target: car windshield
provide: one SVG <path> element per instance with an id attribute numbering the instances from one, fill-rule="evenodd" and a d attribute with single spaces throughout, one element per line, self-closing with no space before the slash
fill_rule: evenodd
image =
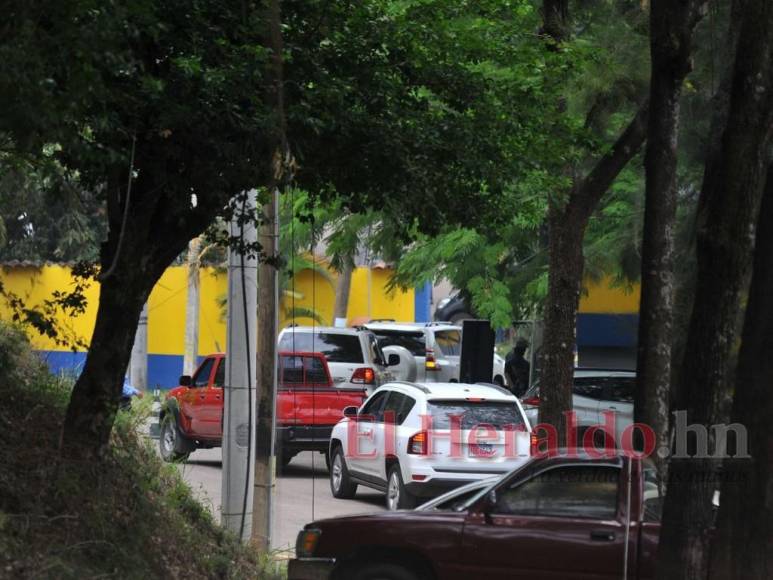
<path id="1" fill-rule="evenodd" d="M 464 506 L 473 496 L 479 496 L 481 490 L 488 490 L 500 479 L 495 477 L 482 481 L 476 481 L 446 493 L 423 504 L 416 509 L 422 511 L 435 510 L 439 511 L 452 510 L 456 511 L 460 506 Z"/>
<path id="2" fill-rule="evenodd" d="M 389 346 L 399 346 L 407 349 L 414 356 L 425 356 L 426 352 L 425 338 L 423 332 L 419 331 L 408 331 L 379 330 L 373 331 L 377 337 L 380 345 L 382 349 Z"/>
<path id="3" fill-rule="evenodd" d="M 330 363 L 363 363 L 363 355 L 359 337 L 352 334 L 342 334 L 318 332 L 319 333 L 289 331 L 284 334 L 280 342 L 280 350 L 292 352 L 318 352 L 324 354 Z"/>
<path id="4" fill-rule="evenodd" d="M 500 477 L 473 495 L 453 506 L 453 510 L 459 512 L 466 510 L 488 493 L 496 486 L 507 478 L 509 479 L 511 475 L 533 469 L 534 468 L 533 464 L 534 458 L 532 457 L 524 464 L 518 467 L 513 471 Z"/>
<path id="5" fill-rule="evenodd" d="M 429 411 L 432 421 L 432 429 L 450 429 L 455 417 L 461 417 L 461 423 L 460 428 L 466 430 L 473 429 L 481 425 L 492 425 L 495 429 L 515 428 L 523 424 L 523 420 L 515 402 L 489 402 L 483 401 L 479 402 L 465 401 L 431 401 L 428 406 Z"/>

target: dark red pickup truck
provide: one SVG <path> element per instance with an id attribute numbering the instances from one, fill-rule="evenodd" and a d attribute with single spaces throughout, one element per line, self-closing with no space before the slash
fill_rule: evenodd
<path id="1" fill-rule="evenodd" d="M 578 452 L 572 457 L 536 458 L 452 507 L 335 518 L 308 523 L 298 536 L 295 559 L 289 565 L 289 580 L 344 579 L 348 580 L 489 579 L 554 579 L 558 580 L 621 579 L 642 580 L 652 578 L 660 529 L 660 497 L 653 465 L 621 455 L 604 458 L 589 457 Z"/>
<path id="2" fill-rule="evenodd" d="M 325 357 L 319 353 L 297 352 L 280 352 L 279 357 L 279 371 L 277 401 L 277 422 L 278 460 L 285 465 L 300 451 L 311 450 L 326 452 L 332 428 L 342 416 L 344 407 L 361 405 L 366 396 L 366 390 L 335 389 Z M 223 409 L 223 390 L 225 371 L 225 354 L 220 353 L 206 356 L 192 377 L 180 376 L 180 385 L 168 392 L 160 413 L 160 433 L 159 444 L 162 457 L 168 461 L 185 459 L 194 449 L 218 447 L 222 441 Z"/>

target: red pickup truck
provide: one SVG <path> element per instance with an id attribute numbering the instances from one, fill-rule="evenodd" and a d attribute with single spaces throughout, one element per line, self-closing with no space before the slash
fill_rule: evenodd
<path id="1" fill-rule="evenodd" d="M 435 508 L 323 519 L 306 525 L 297 538 L 296 558 L 289 563 L 288 580 L 350 579 L 355 580 L 466 580 L 471 578 L 532 580 L 536 578 L 563 580 L 616 579 L 645 580 L 653 577 L 660 527 L 661 500 L 653 464 L 619 454 L 605 458 L 591 457 L 580 451 L 558 457 L 537 458 L 456 503 Z"/>
<path id="2" fill-rule="evenodd" d="M 343 408 L 350 406 L 360 406 L 367 395 L 365 390 L 335 389 L 324 354 L 309 352 L 280 352 L 279 356 L 279 371 L 277 401 L 277 458 L 285 466 L 299 451 L 312 450 L 325 453 L 328 447 L 330 434 L 333 427 L 343 415 Z M 225 354 L 219 353 L 206 356 L 192 377 L 185 375 L 180 377 L 180 385 L 167 394 L 159 416 L 160 429 L 159 448 L 165 461 L 182 461 L 195 449 L 219 447 L 222 441 L 223 413 L 223 391 L 225 372 Z"/>

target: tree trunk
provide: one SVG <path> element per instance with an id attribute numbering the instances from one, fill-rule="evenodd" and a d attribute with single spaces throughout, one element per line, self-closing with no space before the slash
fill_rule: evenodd
<path id="1" fill-rule="evenodd" d="M 572 394 L 574 351 L 576 340 L 576 317 L 584 267 L 582 244 L 587 223 L 602 197 L 619 173 L 640 148 L 645 139 L 648 107 L 644 104 L 609 152 L 600 158 L 586 178 L 575 182 L 567 198 L 558 195 L 550 196 L 548 213 L 549 233 L 548 250 L 549 254 L 548 295 L 546 299 L 541 388 L 540 422 L 548 424 L 555 428 L 558 442 L 565 442 L 566 433 L 564 413 L 572 409 Z M 568 0 L 543 0 L 543 33 L 558 45 L 569 37 Z"/>
<path id="2" fill-rule="evenodd" d="M 142 307 L 162 273 L 184 249 L 191 238 L 202 233 L 230 196 L 223 191 L 201 198 L 195 208 L 180 203 L 179 193 L 165 191 L 167 165 L 158 161 L 167 154 L 165 146 L 150 137 L 136 142 L 137 157 L 133 164 L 131 188 L 124 189 L 126 176 L 108 176 L 107 194 L 108 238 L 101 248 L 100 296 L 95 325 L 83 371 L 74 386 L 67 410 L 62 433 L 61 454 L 67 460 L 98 461 L 107 447 L 122 388 L 123 380 Z"/>
<path id="3" fill-rule="evenodd" d="M 351 283 L 354 267 L 354 262 L 350 259 L 344 259 L 343 267 L 338 276 L 336 286 L 334 310 L 334 324 L 337 319 L 346 319 L 347 317 Z"/>
<path id="4" fill-rule="evenodd" d="M 568 205 L 564 210 L 552 206 L 548 217 L 549 239 L 549 272 L 548 293 L 545 308 L 544 334 L 541 387 L 540 422 L 552 425 L 557 430 L 558 442 L 564 443 L 566 435 L 566 425 L 563 413 L 572 409 L 572 392 L 574 361 L 574 349 L 576 342 L 576 316 L 578 308 L 584 267 L 582 243 L 588 219 Z"/>
<path id="5" fill-rule="evenodd" d="M 656 435 L 656 448 L 669 446 L 669 415 L 674 294 L 673 252 L 677 202 L 676 191 L 677 148 L 679 124 L 679 103 L 683 81 L 691 68 L 692 34 L 706 0 L 675 2 L 668 0 L 654 0 L 651 7 L 650 26 L 650 42 L 652 66 L 650 89 L 650 111 L 645 159 L 646 187 L 644 226 L 642 243 L 641 294 L 638 335 L 637 384 L 634 415 L 635 421 L 652 427 Z M 665 462 L 655 453 L 659 474 L 664 475 Z"/>
<path id="6" fill-rule="evenodd" d="M 272 502 L 274 490 L 276 465 L 274 436 L 275 394 L 277 363 L 276 344 L 277 340 L 279 299 L 277 279 L 278 273 L 276 264 L 279 257 L 279 189 L 290 176 L 285 173 L 289 166 L 289 149 L 286 137 L 286 124 L 283 88 L 283 47 L 280 0 L 270 0 L 267 7 L 267 45 L 271 52 L 268 75 L 271 80 L 268 95 L 278 122 L 272 164 L 272 179 L 268 185 L 269 201 L 263 208 L 264 219 L 259 231 L 259 242 L 265 255 L 258 269 L 258 319 L 257 380 L 258 388 L 255 467 L 255 489 L 253 507 L 253 542 L 263 553 L 269 550 L 272 516 Z"/>
<path id="7" fill-rule="evenodd" d="M 257 406 L 255 469 L 255 490 L 253 502 L 253 540 L 259 549 L 264 551 L 269 549 L 272 500 L 274 484 L 275 460 L 272 448 L 274 421 L 276 362 L 276 350 L 278 300 L 276 280 L 278 273 L 274 265 L 263 260 L 258 269 L 258 295 Z M 269 257 L 278 255 L 278 246 L 275 242 L 278 233 L 277 220 L 278 214 L 276 205 L 278 193 L 274 188 L 269 202 L 263 208 L 264 219 L 259 231 L 259 241 L 265 254 Z"/>
<path id="8" fill-rule="evenodd" d="M 698 266 L 696 293 L 676 397 L 676 409 L 686 413 L 687 423 L 708 426 L 719 418 L 718 402 L 726 395 L 729 357 L 737 334 L 736 323 L 753 247 L 753 236 L 767 161 L 767 146 L 770 140 L 773 104 L 771 100 L 773 68 L 771 49 L 773 45 L 773 7 L 768 0 L 748 0 L 744 7 L 742 25 L 733 73 L 727 124 L 723 133 L 719 159 L 708 159 L 698 210 L 697 254 Z M 670 464 L 659 551 L 658 578 L 705 579 L 713 514 L 711 502 L 717 484 L 713 483 L 719 460 L 712 458 L 673 458 Z"/>
<path id="9" fill-rule="evenodd" d="M 117 272 L 101 283 L 98 311 L 88 355 L 82 372 L 74 387 L 67 410 L 62 435 L 62 454 L 67 458 L 86 461 L 100 458 L 106 450 L 122 390 L 123 381 L 130 356 L 141 311 L 156 280 L 153 276 L 121 276 Z"/>
<path id="10" fill-rule="evenodd" d="M 757 227 L 753 272 L 746 312 L 736 377 L 732 421 L 744 426 L 748 435 L 750 458 L 726 459 L 724 466 L 725 475 L 722 486 L 717 538 L 712 549 L 712 561 L 711 578 L 743 578 L 751 580 L 766 580 L 773 577 L 773 421 L 773 317 L 773 164 L 769 164 L 767 182 Z"/>
<path id="11" fill-rule="evenodd" d="M 646 103 L 640 109 L 608 153 L 601 157 L 587 177 L 577 183 L 565 202 L 552 197 L 549 212 L 549 283 L 546 301 L 541 388 L 540 422 L 553 425 L 560 443 L 565 441 L 565 412 L 572 410 L 572 384 L 577 313 L 584 266 L 582 243 L 588 221 L 606 191 L 631 158 L 638 152 L 645 139 L 648 111 Z"/>

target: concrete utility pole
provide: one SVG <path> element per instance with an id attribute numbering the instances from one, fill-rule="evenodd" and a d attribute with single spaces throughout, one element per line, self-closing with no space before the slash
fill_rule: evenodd
<path id="1" fill-rule="evenodd" d="M 130 357 L 129 374 L 129 381 L 132 386 L 143 391 L 147 390 L 148 384 L 148 337 L 147 330 L 148 312 L 147 301 L 141 312 Z"/>
<path id="2" fill-rule="evenodd" d="M 228 309 L 224 398 L 222 493 L 222 524 L 245 541 L 252 537 L 253 475 L 255 456 L 255 410 L 256 392 L 255 388 L 256 368 L 255 350 L 257 295 L 257 259 L 255 255 L 245 255 L 232 247 L 229 251 L 228 282 Z M 251 190 L 239 207 L 229 229 L 231 238 L 242 238 L 244 245 L 252 246 L 257 240 L 257 231 L 253 220 L 239 219 L 240 214 L 254 215 L 257 191 Z"/>
<path id="3" fill-rule="evenodd" d="M 188 258 L 187 294 L 186 309 L 185 336 L 183 374 L 192 376 L 197 367 L 199 332 L 199 261 L 202 241 L 200 236 L 191 240 L 189 244 Z"/>
<path id="4" fill-rule="evenodd" d="M 273 497 L 275 489 L 275 410 L 277 367 L 276 344 L 279 315 L 279 283 L 278 270 L 274 265 L 263 262 L 259 268 L 258 337 L 258 385 L 260 390 L 256 439 L 256 449 L 253 539 L 260 550 L 266 550 L 270 548 L 273 513 Z M 260 241 L 263 251 L 267 257 L 274 257 L 279 255 L 279 191 L 274 187 L 269 203 L 264 206 L 264 221 L 260 229 Z"/>

